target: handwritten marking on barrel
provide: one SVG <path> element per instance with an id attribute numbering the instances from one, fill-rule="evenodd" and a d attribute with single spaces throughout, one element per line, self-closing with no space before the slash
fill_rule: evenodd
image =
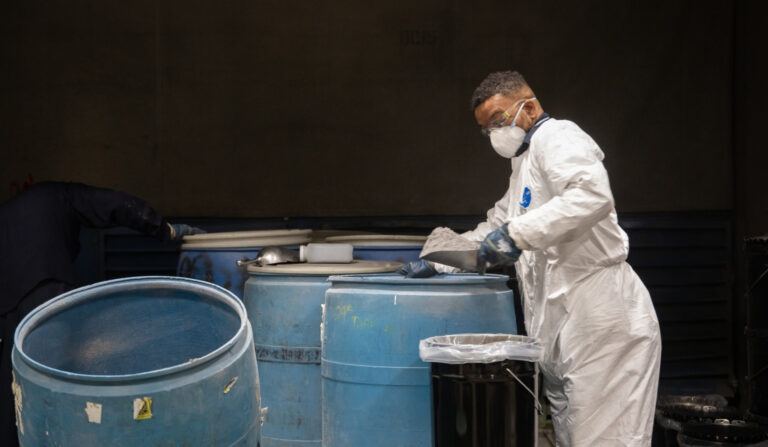
<path id="1" fill-rule="evenodd" d="M 15 372 L 12 371 L 12 390 L 14 397 L 14 403 L 16 419 L 16 425 L 20 433 L 20 434 L 24 435 L 24 427 L 22 418 L 23 402 L 22 390 L 20 386 L 15 379 Z"/>
<path id="2" fill-rule="evenodd" d="M 319 346 L 301 347 L 267 346 L 257 345 L 255 346 L 258 362 L 282 362 L 299 363 L 320 364 L 321 350 Z"/>
<path id="3" fill-rule="evenodd" d="M 347 314 L 347 313 L 351 312 L 352 308 L 351 305 L 337 305 L 336 308 L 336 319 L 342 318 L 345 319 Z"/>
<path id="4" fill-rule="evenodd" d="M 86 402 L 85 410 L 89 423 L 93 423 L 100 424 L 102 417 L 102 404 L 90 402 Z"/>
<path id="5" fill-rule="evenodd" d="M 225 387 L 223 393 L 225 394 L 229 393 L 229 392 L 234 384 L 236 383 L 239 377 L 240 376 L 235 376 L 234 378 L 230 380 L 230 381 Z"/>
<path id="6" fill-rule="evenodd" d="M 133 404 L 133 416 L 135 420 L 144 420 L 152 418 L 152 410 L 151 412 L 152 398 L 150 397 L 144 397 L 140 398 L 134 399 Z"/>
<path id="7" fill-rule="evenodd" d="M 352 321 L 353 327 L 358 328 L 373 328 L 374 326 L 374 321 L 371 320 L 367 318 L 363 319 L 359 318 L 359 316 L 355 315 L 352 316 Z"/>

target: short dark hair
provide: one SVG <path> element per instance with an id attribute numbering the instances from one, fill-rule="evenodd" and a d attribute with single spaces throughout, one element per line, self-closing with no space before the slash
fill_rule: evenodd
<path id="1" fill-rule="evenodd" d="M 531 89 L 521 74 L 516 71 L 502 71 L 489 74 L 479 85 L 474 91 L 471 98 L 471 110 L 473 111 L 491 97 L 497 94 L 505 94 L 516 93 L 524 89 Z"/>

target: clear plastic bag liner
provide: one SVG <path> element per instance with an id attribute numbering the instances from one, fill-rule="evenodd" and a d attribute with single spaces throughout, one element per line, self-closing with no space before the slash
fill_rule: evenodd
<path id="1" fill-rule="evenodd" d="M 452 335 L 436 336 L 421 340 L 419 344 L 419 352 L 421 360 L 425 362 L 452 364 L 485 363 L 492 363 L 507 360 L 518 360 L 532 362 L 539 362 L 543 356 L 543 349 L 537 339 L 525 336 L 506 334 L 454 334 Z"/>

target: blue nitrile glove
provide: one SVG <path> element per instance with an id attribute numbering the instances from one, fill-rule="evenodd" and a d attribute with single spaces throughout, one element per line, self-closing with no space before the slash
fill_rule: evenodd
<path id="1" fill-rule="evenodd" d="M 169 224 L 170 230 L 170 234 L 169 238 L 173 241 L 181 241 L 185 235 L 190 235 L 206 233 L 206 231 L 199 228 L 195 227 L 185 224 Z"/>
<path id="2" fill-rule="evenodd" d="M 477 254 L 477 269 L 480 274 L 484 274 L 487 267 L 506 266 L 513 265 L 515 261 L 519 258 L 521 251 L 509 235 L 506 223 L 498 229 L 488 234 L 481 244 Z"/>
<path id="3" fill-rule="evenodd" d="M 427 261 L 419 258 L 419 260 L 406 263 L 401 266 L 396 272 L 410 278 L 425 278 L 433 276 L 437 274 L 437 272 L 433 266 Z"/>

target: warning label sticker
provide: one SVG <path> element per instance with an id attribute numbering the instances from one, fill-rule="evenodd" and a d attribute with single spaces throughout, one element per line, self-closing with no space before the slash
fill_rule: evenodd
<path id="1" fill-rule="evenodd" d="M 152 412 L 151 408 L 152 402 L 152 398 L 148 397 L 144 397 L 140 398 L 134 399 L 133 404 L 133 418 L 136 420 L 143 420 L 152 418 Z"/>

